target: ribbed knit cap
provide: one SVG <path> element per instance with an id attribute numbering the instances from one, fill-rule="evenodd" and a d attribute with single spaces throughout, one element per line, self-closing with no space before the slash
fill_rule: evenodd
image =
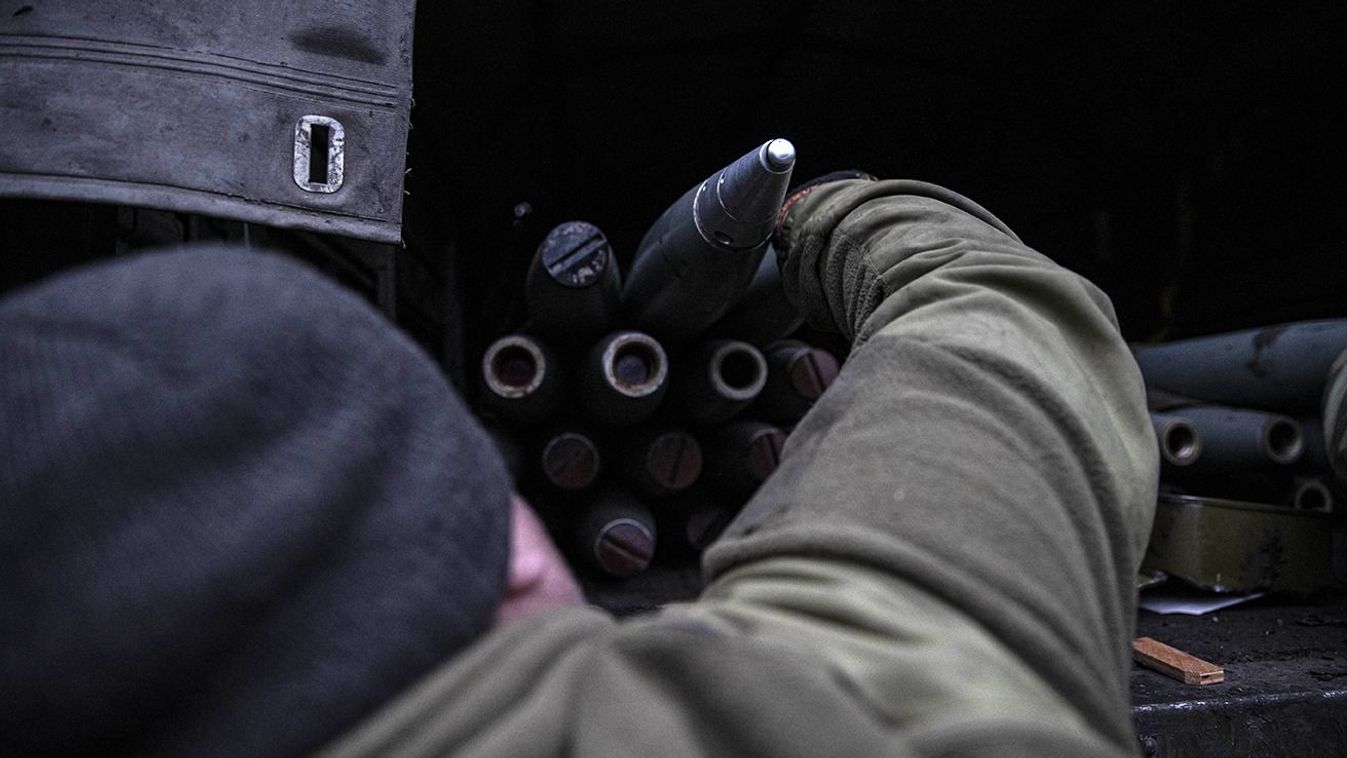
<path id="1" fill-rule="evenodd" d="M 508 480 L 493 447 L 427 357 L 360 299 L 284 257 L 212 246 L 113 261 L 60 276 L 0 300 L 0 709 L 0 754 L 294 755 L 318 748 L 487 630 L 502 593 L 508 549 Z"/>

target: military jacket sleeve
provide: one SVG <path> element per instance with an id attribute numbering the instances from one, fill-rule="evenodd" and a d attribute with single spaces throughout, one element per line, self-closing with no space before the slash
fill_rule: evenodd
<path id="1" fill-rule="evenodd" d="M 703 560 L 709 586 L 698 601 L 620 624 L 591 610 L 570 610 L 492 634 L 335 746 L 333 755 L 765 755 L 1090 756 L 1135 753 L 1126 688 L 1134 613 L 1133 581 L 1153 511 L 1158 460 L 1139 375 L 1105 296 L 1086 281 L 1030 249 L 989 213 L 951 192 L 916 182 L 843 181 L 817 187 L 792 205 L 780 228 L 786 287 L 814 324 L 842 331 L 855 345 L 837 381 L 790 436 L 779 468 Z"/>
<path id="2" fill-rule="evenodd" d="M 788 593 L 761 599 L 758 605 L 812 622 L 821 639 L 833 639 L 824 629 L 885 641 L 883 653 L 850 655 L 843 644 L 818 646 L 882 714 L 915 682 L 932 683 L 925 708 L 953 713 L 997 690 L 1050 720 L 1086 726 L 1117 747 L 1131 749 L 1127 683 L 1134 621 L 1134 576 L 1149 532 L 1159 465 L 1139 373 L 1120 335 L 1110 303 L 1096 287 L 1027 247 L 994 216 L 953 192 L 914 181 L 846 181 L 822 185 L 791 205 L 780 230 L 785 286 L 813 323 L 851 337 L 855 348 L 838 380 L 790 436 L 780 470 L 763 486 L 704 563 L 712 582 L 707 598 L 744 596 L 743 578 L 768 557 L 825 559 L 857 568 L 847 589 L 899 581 L 890 593 L 876 588 L 862 606 L 868 612 L 899 597 L 897 627 L 866 627 L 894 613 L 836 612 L 843 592 L 820 607 L 792 609 Z M 1000 687 L 936 662 L 975 659 L 985 653 L 1006 669 Z M 906 598 L 919 588 L 925 613 L 951 621 L 948 630 L 926 629 Z M 885 716 L 896 723 L 913 715 L 901 704 Z M 908 656 L 900 666 L 887 655 Z"/>

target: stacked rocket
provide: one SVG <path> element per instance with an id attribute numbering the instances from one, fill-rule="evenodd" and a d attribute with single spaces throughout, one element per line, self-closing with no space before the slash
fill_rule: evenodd
<path id="1" fill-rule="evenodd" d="M 1296 323 L 1133 348 L 1147 386 L 1152 412 L 1151 416 L 1162 456 L 1162 486 L 1187 494 L 1279 505 L 1331 513 L 1345 494 L 1341 470 L 1336 474 L 1325 446 L 1326 424 L 1337 424 L 1337 412 L 1325 412 L 1326 392 L 1330 376 L 1347 358 L 1347 319 Z"/>
<path id="2" fill-rule="evenodd" d="M 524 281 L 525 322 L 484 350 L 477 410 L 487 421 L 517 481 L 575 564 L 587 565 L 596 576 L 624 579 L 645 571 L 660 554 L 686 564 L 715 537 L 751 493 L 776 467 L 786 434 L 838 375 L 838 361 L 830 352 L 790 337 L 803 321 L 784 296 L 775 255 L 768 252 L 768 240 L 788 187 L 796 156 L 790 141 L 774 138 L 694 186 L 659 217 L 640 243 L 624 282 L 608 238 L 592 224 L 576 220 L 554 227 L 539 246 Z"/>

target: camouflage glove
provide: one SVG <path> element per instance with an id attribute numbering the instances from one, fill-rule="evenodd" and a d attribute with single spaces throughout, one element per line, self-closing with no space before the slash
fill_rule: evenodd
<path id="1" fill-rule="evenodd" d="M 842 181 L 859 181 L 872 182 L 877 181 L 877 177 L 861 170 L 849 169 L 835 171 L 816 177 L 790 189 L 778 214 L 769 249 L 769 255 L 775 255 L 780 270 L 784 278 L 790 253 L 791 236 L 786 230 L 790 212 L 797 203 L 818 187 Z M 798 287 L 783 283 L 787 298 L 811 326 L 827 331 L 838 331 L 829 320 L 819 320 L 814 317 L 807 303 L 801 300 Z"/>
<path id="2" fill-rule="evenodd" d="M 786 216 L 794 204 L 818 186 L 836 181 L 853 180 L 878 181 L 876 176 L 860 170 L 849 169 L 830 172 L 805 182 L 790 189 L 778 215 L 773 236 L 774 249 L 776 249 L 779 263 L 784 264 L 785 253 L 782 253 L 776 237 Z"/>
<path id="3" fill-rule="evenodd" d="M 1023 245 L 1017 236 L 996 217 L 972 201 L 945 188 L 923 182 L 904 180 L 879 180 L 857 171 L 823 176 L 791 193 L 783 206 L 773 237 L 786 296 L 813 328 L 840 333 L 856 345 L 865 341 L 871 330 L 886 322 L 881 318 L 866 326 L 875 310 L 890 295 L 970 246 L 962 237 L 948 237 L 952 228 L 962 235 L 976 231 L 978 227 L 1018 249 Z M 890 199 L 902 196 L 912 199 L 895 211 Z M 906 257 L 915 259 L 899 271 L 889 271 Z M 973 225 L 964 230 L 962 218 Z"/>

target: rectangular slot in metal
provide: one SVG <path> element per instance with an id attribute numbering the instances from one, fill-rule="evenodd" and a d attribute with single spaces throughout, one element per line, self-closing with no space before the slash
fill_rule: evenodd
<path id="1" fill-rule="evenodd" d="M 328 194 L 339 191 L 344 179 L 345 129 L 342 124 L 334 118 L 316 115 L 308 115 L 301 118 L 295 125 L 293 177 L 296 184 L 306 192 Z"/>
<path id="2" fill-rule="evenodd" d="M 328 180 L 330 141 L 331 131 L 329 125 L 314 123 L 311 127 L 308 176 L 311 183 L 318 184 L 326 184 Z"/>

